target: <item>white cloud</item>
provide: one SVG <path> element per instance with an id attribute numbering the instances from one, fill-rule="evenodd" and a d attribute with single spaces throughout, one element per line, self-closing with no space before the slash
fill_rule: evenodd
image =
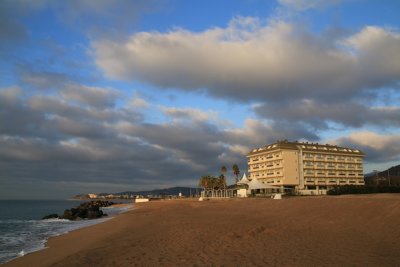
<path id="1" fill-rule="evenodd" d="M 366 160 L 369 162 L 386 162 L 400 160 L 400 134 L 396 133 L 392 134 L 383 134 L 370 131 L 360 131 L 358 132 L 354 132 L 347 136 L 338 138 L 334 142 L 341 144 L 360 149 L 366 153 Z"/>
<path id="2" fill-rule="evenodd" d="M 400 79 L 399 57 L 400 53 L 400 39 L 396 33 L 380 28 L 365 28 L 361 32 L 347 38 L 336 40 L 329 40 L 288 23 L 277 22 L 261 27 L 251 19 L 235 18 L 228 28 L 214 28 L 200 33 L 196 33 L 178 29 L 167 33 L 143 32 L 135 34 L 124 42 L 104 41 L 93 42 L 97 65 L 110 77 L 128 80 L 139 80 L 149 82 L 161 87 L 170 87 L 186 90 L 193 90 L 204 88 L 213 96 L 228 97 L 246 101 L 250 99 L 264 100 L 293 98 L 305 95 L 309 95 L 315 98 L 329 98 L 335 95 L 342 97 L 351 97 L 361 93 L 366 87 L 373 88 L 392 84 Z M 344 48 L 343 43 L 348 44 Z"/>
<path id="3" fill-rule="evenodd" d="M 396 110 L 384 111 L 371 107 L 369 98 L 400 82 L 400 35 L 396 30 L 369 26 L 351 35 L 333 38 L 315 34 L 305 29 L 289 23 L 277 21 L 264 25 L 256 18 L 237 17 L 231 21 L 227 28 L 212 28 L 200 33 L 177 29 L 166 33 L 152 32 L 141 32 L 133 35 L 124 42 L 116 42 L 112 40 L 100 40 L 92 43 L 97 64 L 109 77 L 128 80 L 138 80 L 151 83 L 161 88 L 171 88 L 188 91 L 204 90 L 211 96 L 243 102 L 255 102 L 260 103 L 257 113 L 268 119 L 276 119 L 311 124 L 317 127 L 326 128 L 324 120 L 330 120 L 340 124 L 359 127 L 368 123 L 377 124 L 398 123 Z M 351 113 L 355 110 L 367 112 Z M 323 106 L 322 113 L 317 110 Z M 306 105 L 307 101 L 313 105 Z M 384 115 L 392 119 L 387 120 Z"/>
<path id="4" fill-rule="evenodd" d="M 144 109 L 149 107 L 150 105 L 145 99 L 138 97 L 133 97 L 128 103 L 128 107 L 136 108 L 140 109 Z"/>
<path id="5" fill-rule="evenodd" d="M 116 99 L 119 94 L 119 91 L 112 89 L 110 89 L 95 87 L 86 86 L 74 84 L 71 84 L 66 86 L 67 87 L 60 91 L 60 93 L 63 98 L 70 101 L 76 101 L 82 104 L 88 105 L 92 107 L 99 108 L 106 108 L 114 105 Z"/>
<path id="6" fill-rule="evenodd" d="M 190 120 L 202 122 L 213 121 L 217 121 L 218 119 L 218 113 L 214 111 L 203 111 L 199 109 L 191 108 L 185 108 L 165 107 L 161 107 L 161 111 L 166 115 L 175 119 L 180 120 L 188 119 Z"/>

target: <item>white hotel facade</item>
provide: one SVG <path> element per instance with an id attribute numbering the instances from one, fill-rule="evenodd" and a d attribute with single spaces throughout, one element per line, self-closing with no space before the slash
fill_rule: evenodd
<path id="1" fill-rule="evenodd" d="M 265 184 L 287 188 L 291 188 L 301 194 L 326 194 L 327 190 L 335 186 L 352 185 L 364 185 L 363 162 L 364 153 L 360 150 L 332 145 L 328 144 L 324 145 L 316 143 L 291 142 L 284 140 L 259 148 L 254 149 L 247 155 L 248 161 L 248 165 L 249 179 L 256 179 Z"/>

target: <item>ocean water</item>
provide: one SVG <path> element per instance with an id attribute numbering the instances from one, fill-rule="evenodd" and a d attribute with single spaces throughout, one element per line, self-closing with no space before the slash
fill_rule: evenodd
<path id="1" fill-rule="evenodd" d="M 42 217 L 54 213 L 61 215 L 65 209 L 69 209 L 76 206 L 86 201 L 78 200 L 0 200 L 0 264 L 32 252 L 45 248 L 46 241 L 49 237 L 63 234 L 73 230 L 99 223 L 109 219 L 112 216 L 128 210 L 132 206 L 102 208 L 103 212 L 110 216 L 99 219 L 76 221 L 72 221 L 57 219 L 41 220 Z M 118 203 L 122 201 L 116 200 L 112 202 Z"/>

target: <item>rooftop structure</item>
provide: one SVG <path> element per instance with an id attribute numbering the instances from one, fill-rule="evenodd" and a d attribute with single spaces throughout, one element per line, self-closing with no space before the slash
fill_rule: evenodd
<path id="1" fill-rule="evenodd" d="M 345 185 L 364 185 L 363 172 L 363 157 L 366 155 L 361 151 L 357 149 L 336 146 L 336 145 L 301 142 L 291 142 L 284 140 L 263 147 L 254 149 L 247 154 L 248 162 L 249 180 L 255 179 L 266 184 L 288 188 L 292 188 L 298 192 L 304 194 L 325 194 L 329 187 Z"/>

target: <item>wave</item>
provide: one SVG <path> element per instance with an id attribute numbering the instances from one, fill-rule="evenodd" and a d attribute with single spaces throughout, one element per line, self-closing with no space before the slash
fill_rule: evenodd
<path id="1" fill-rule="evenodd" d="M 82 228 L 103 222 L 110 219 L 115 215 L 128 211 L 133 205 L 127 205 L 129 206 L 114 207 L 107 210 L 108 217 L 92 220 L 71 221 L 64 219 L 59 219 L 55 218 L 43 220 L 26 220 L 12 219 L 0 220 L 0 243 L 2 247 L 0 251 L 0 264 L 7 262 L 11 260 L 42 249 L 46 248 L 46 243 L 49 237 L 58 236 Z"/>

